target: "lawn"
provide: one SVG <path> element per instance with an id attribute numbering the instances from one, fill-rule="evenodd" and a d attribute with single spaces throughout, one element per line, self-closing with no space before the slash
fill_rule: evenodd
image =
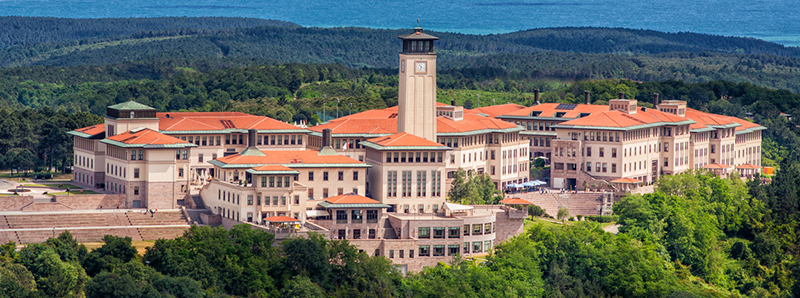
<path id="1" fill-rule="evenodd" d="M 68 192 L 62 192 L 48 193 L 48 195 L 63 195 L 68 194 L 72 195 L 87 194 L 97 194 L 97 192 L 89 190 L 71 190 Z"/>
<path id="2" fill-rule="evenodd" d="M 49 183 L 45 184 L 41 183 L 32 183 L 28 184 L 23 184 L 24 187 L 44 187 L 59 188 L 60 184 L 62 190 L 68 188 L 73 189 L 81 189 L 82 187 L 66 183 Z"/>
<path id="3" fill-rule="evenodd" d="M 146 248 L 154 245 L 155 241 L 133 241 L 132 244 L 137 250 L 139 254 L 143 256 L 146 251 Z M 89 251 L 91 251 L 100 247 L 105 244 L 102 242 L 91 242 L 87 243 L 80 243 L 86 246 Z"/>

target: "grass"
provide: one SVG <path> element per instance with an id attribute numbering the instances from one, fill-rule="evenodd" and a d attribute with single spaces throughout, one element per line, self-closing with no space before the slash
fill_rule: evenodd
<path id="1" fill-rule="evenodd" d="M 21 186 L 28 187 L 44 187 L 59 188 L 59 184 L 61 189 L 67 189 L 65 188 L 76 189 L 81 189 L 82 187 L 71 184 L 65 183 L 59 183 L 55 182 L 53 183 L 49 183 L 45 184 L 41 183 L 34 183 L 24 184 Z"/>
<path id="2" fill-rule="evenodd" d="M 7 196 L 18 196 L 15 194 L 8 194 L 2 193 L 4 194 L 0 194 L 0 197 Z"/>
<path id="3" fill-rule="evenodd" d="M 97 194 L 97 192 L 89 190 L 83 190 L 81 193 L 81 190 L 71 190 L 68 192 L 64 192 L 48 193 L 48 195 L 63 195 L 67 194 L 71 195 L 90 194 Z"/>
<path id="4" fill-rule="evenodd" d="M 132 244 L 137 250 L 138 254 L 143 256 L 146 251 L 146 248 L 154 245 L 155 241 L 133 241 Z M 80 243 L 84 245 L 85 245 L 90 252 L 100 247 L 105 244 L 102 242 L 90 242 L 86 243 Z"/>

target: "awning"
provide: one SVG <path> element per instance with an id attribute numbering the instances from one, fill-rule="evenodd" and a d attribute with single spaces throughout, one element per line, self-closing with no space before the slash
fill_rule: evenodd
<path id="1" fill-rule="evenodd" d="M 327 211 L 323 210 L 306 210 L 306 214 L 307 218 L 321 217 L 328 216 L 329 216 L 329 213 Z"/>
<path id="2" fill-rule="evenodd" d="M 471 206 L 464 205 L 452 203 L 443 203 L 445 204 L 445 208 L 451 211 L 463 211 L 475 209 Z"/>
<path id="3" fill-rule="evenodd" d="M 273 217 L 264 218 L 264 220 L 269 222 L 276 223 L 289 223 L 300 222 L 297 219 L 285 216 L 271 216 Z"/>
<path id="4" fill-rule="evenodd" d="M 631 184 L 635 184 L 642 183 L 642 181 L 637 179 L 629 178 L 619 178 L 621 179 L 616 179 L 609 182 L 614 183 Z"/>
<path id="5" fill-rule="evenodd" d="M 502 203 L 506 205 L 531 205 L 532 203 L 526 200 L 518 198 L 508 198 L 510 199 L 505 199 L 500 201 L 500 203 Z"/>

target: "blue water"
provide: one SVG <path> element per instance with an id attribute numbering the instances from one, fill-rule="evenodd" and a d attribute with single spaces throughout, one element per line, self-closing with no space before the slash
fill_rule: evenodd
<path id="1" fill-rule="evenodd" d="M 378 0 L 267 0 L 263 1 L 243 0 L 139 0 L 135 1 L 101 0 L 0 0 L 0 15 L 42 16 L 80 18 L 182 16 L 216 16 L 249 17 L 284 20 L 307 26 L 329 27 L 352 26 L 376 28 L 408 28 L 416 26 L 418 18 L 422 27 L 432 30 L 479 34 L 503 33 L 534 28 L 568 26 L 620 27 L 671 32 L 686 31 L 731 36 L 753 37 L 792 46 L 800 46 L 800 1 L 796 0 L 596 0 L 473 0 L 451 1 L 418 0 L 400 1 Z"/>

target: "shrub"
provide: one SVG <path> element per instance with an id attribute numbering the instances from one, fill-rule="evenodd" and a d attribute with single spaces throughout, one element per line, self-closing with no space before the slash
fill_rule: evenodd
<path id="1" fill-rule="evenodd" d="M 544 210 L 540 207 L 536 205 L 529 205 L 528 208 L 528 214 L 532 216 L 545 216 L 546 214 Z"/>
<path id="2" fill-rule="evenodd" d="M 618 221 L 619 217 L 615 215 L 589 215 L 591 216 L 586 216 L 586 220 L 591 221 L 602 223 L 605 223 L 614 222 Z"/>

